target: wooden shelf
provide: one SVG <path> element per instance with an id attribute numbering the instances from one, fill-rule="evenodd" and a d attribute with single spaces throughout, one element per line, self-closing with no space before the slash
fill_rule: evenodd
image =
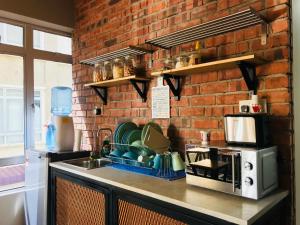
<path id="1" fill-rule="evenodd" d="M 145 102 L 147 98 L 147 91 L 148 89 L 147 84 L 151 79 L 146 77 L 128 76 L 129 77 L 124 77 L 116 79 L 109 80 L 100 82 L 86 84 L 83 86 L 93 88 L 96 93 L 102 100 L 105 106 L 107 103 L 107 89 L 108 87 L 117 86 L 122 84 L 131 83 L 141 98 L 142 98 L 143 102 Z"/>
<path id="2" fill-rule="evenodd" d="M 83 86 L 88 87 L 94 86 L 99 87 L 110 87 L 119 85 L 123 84 L 128 83 L 131 81 L 129 80 L 142 81 L 149 81 L 150 79 L 151 78 L 146 78 L 134 76 L 127 76 L 129 77 L 124 77 L 116 79 L 112 79 L 110 80 L 104 81 L 93 83 L 86 84 Z"/>
<path id="3" fill-rule="evenodd" d="M 209 62 L 181 68 L 177 69 L 165 70 L 160 71 L 151 73 L 151 76 L 163 76 L 173 94 L 178 101 L 180 99 L 181 85 L 181 77 L 189 75 L 197 74 L 205 72 L 221 70 L 229 69 L 237 67 L 241 70 L 244 79 L 249 90 L 253 91 L 255 93 L 257 92 L 258 82 L 256 75 L 256 65 L 266 63 L 266 61 L 258 57 L 253 54 L 248 55 L 226 59 Z"/>
<path id="4" fill-rule="evenodd" d="M 165 70 L 151 73 L 151 76 L 161 76 L 165 74 L 177 76 L 184 76 L 201 73 L 206 72 L 221 70 L 229 69 L 237 67 L 239 62 L 245 62 L 250 63 L 256 65 L 262 64 L 267 62 L 264 60 L 259 58 L 253 54 L 249 55 L 248 55 L 232 58 L 221 60 L 214 61 L 195 65 L 181 68 L 177 69 Z"/>

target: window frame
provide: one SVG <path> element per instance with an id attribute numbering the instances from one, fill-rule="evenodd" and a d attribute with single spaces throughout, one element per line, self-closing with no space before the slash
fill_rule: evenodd
<path id="1" fill-rule="evenodd" d="M 16 46 L 0 43 L 0 54 L 5 54 L 19 56 L 23 57 L 23 77 L 24 115 L 24 154 L 28 150 L 34 149 L 34 142 L 35 130 L 33 122 L 34 122 L 34 61 L 35 59 L 72 64 L 72 54 L 70 55 L 59 53 L 50 52 L 42 50 L 34 49 L 33 42 L 33 34 L 34 30 L 37 30 L 49 33 L 65 36 L 71 38 L 72 34 L 67 32 L 39 26 L 0 17 L 0 22 L 7 23 L 13 25 L 19 26 L 23 28 L 23 47 Z M 13 157 L 13 158 L 0 159 L 0 166 L 6 166 L 10 163 L 21 162 L 20 157 Z M 25 161 L 25 157 L 26 156 L 22 157 L 23 162 Z"/>

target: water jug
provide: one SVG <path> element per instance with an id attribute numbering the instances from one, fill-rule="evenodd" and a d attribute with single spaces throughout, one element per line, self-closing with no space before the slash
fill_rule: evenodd
<path id="1" fill-rule="evenodd" d="M 57 87 L 53 87 L 51 90 L 51 111 L 52 115 L 65 116 L 69 115 L 71 113 L 72 109 L 72 89 L 68 87 L 58 86 Z"/>

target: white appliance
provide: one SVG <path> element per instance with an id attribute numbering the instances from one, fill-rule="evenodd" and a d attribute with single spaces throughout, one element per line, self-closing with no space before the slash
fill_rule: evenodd
<path id="1" fill-rule="evenodd" d="M 186 147 L 186 179 L 187 183 L 205 188 L 219 191 L 254 199 L 259 199 L 278 187 L 277 156 L 277 147 L 275 146 L 257 149 L 258 148 L 236 147 L 221 145 L 211 145 L 205 146 L 188 144 Z"/>

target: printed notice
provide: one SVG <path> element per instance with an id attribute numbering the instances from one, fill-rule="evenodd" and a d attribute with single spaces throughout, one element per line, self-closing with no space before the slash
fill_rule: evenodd
<path id="1" fill-rule="evenodd" d="M 170 118 L 170 101 L 169 90 L 169 86 L 158 86 L 152 88 L 152 118 Z"/>

